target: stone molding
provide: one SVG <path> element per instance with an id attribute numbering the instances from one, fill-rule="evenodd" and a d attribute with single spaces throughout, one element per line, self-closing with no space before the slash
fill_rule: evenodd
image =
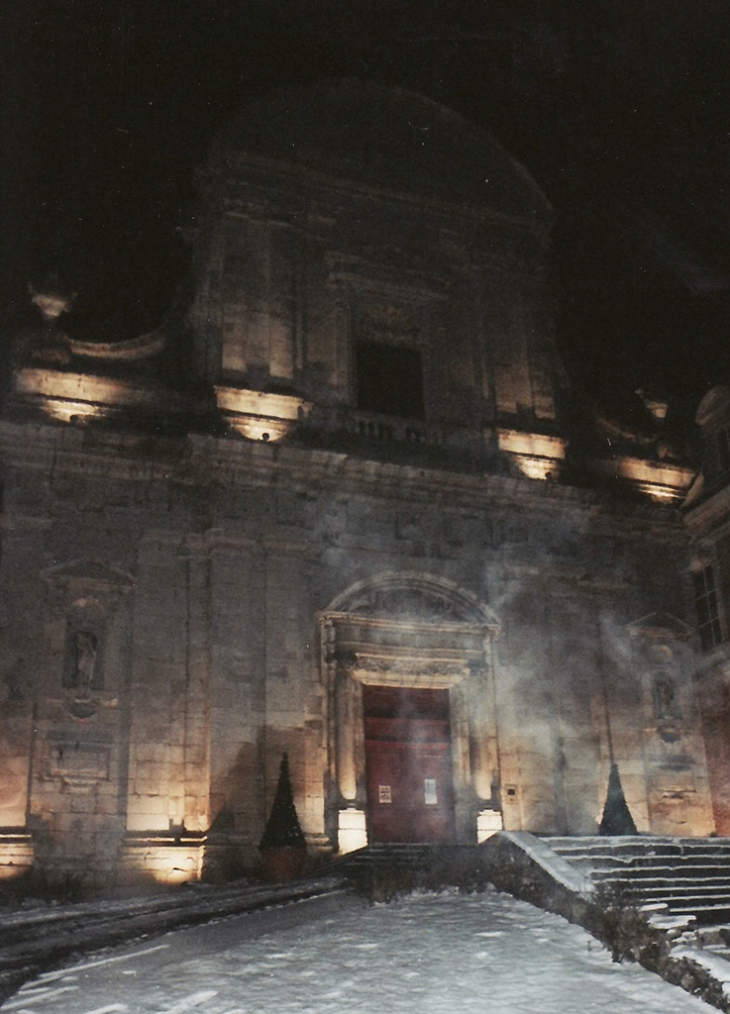
<path id="1" fill-rule="evenodd" d="M 387 620 L 394 620 L 398 613 L 409 615 L 411 621 L 415 620 L 419 613 L 428 615 L 429 627 L 433 622 L 448 623 L 449 629 L 458 626 L 470 629 L 479 626 L 495 634 L 499 627 L 498 620 L 491 610 L 475 595 L 449 579 L 419 572 L 401 571 L 387 571 L 356 583 L 334 598 L 322 615 L 334 617 L 354 615 L 367 620 L 369 614 L 373 619 L 379 614 Z M 394 597 L 417 596 L 421 599 L 420 608 L 408 610 L 408 602 L 398 610 L 396 606 L 380 601 L 384 595 Z"/>
<path id="2" fill-rule="evenodd" d="M 674 536 L 679 527 L 678 512 L 648 504 L 606 504 L 596 492 L 550 482 L 486 474 L 471 474 L 357 458 L 338 452 L 192 434 L 177 441 L 162 441 L 152 447 L 146 438 L 95 431 L 91 441 L 84 431 L 68 426 L 28 425 L 2 421 L 0 425 L 0 460 L 7 466 L 35 471 L 44 469 L 55 473 L 144 482 L 172 480 L 190 486 L 213 480 L 233 486 L 241 483 L 272 487 L 283 479 L 311 486 L 316 483 L 342 493 L 346 482 L 360 486 L 363 493 L 375 488 L 378 496 L 402 498 L 410 492 L 427 493 L 437 485 L 444 495 L 463 498 L 465 505 L 504 507 L 517 503 L 531 510 L 555 511 L 557 505 L 585 512 L 592 522 L 615 523 L 624 533 L 630 525 L 638 530 Z"/>
<path id="3" fill-rule="evenodd" d="M 707 537 L 710 533 L 714 538 L 730 531 L 730 486 L 725 486 L 697 504 L 685 509 L 685 523 L 690 532 Z"/>
<path id="4" fill-rule="evenodd" d="M 318 615 L 321 677 L 327 700 L 327 727 L 331 793 L 328 803 L 333 838 L 338 834 L 342 809 L 366 809 L 364 728 L 362 717 L 362 687 L 366 684 L 448 690 L 455 796 L 456 840 L 464 845 L 477 840 L 477 812 L 485 807 L 493 771 L 498 769 L 497 751 L 498 725 L 494 694 L 491 643 L 500 628 L 493 612 L 476 595 L 448 580 L 421 573 L 386 572 L 366 581 L 356 582 L 334 599 L 329 608 Z"/>
<path id="5" fill-rule="evenodd" d="M 97 558 L 84 558 L 51 567 L 42 572 L 41 577 L 50 587 L 67 590 L 69 594 L 74 595 L 81 592 L 116 593 L 131 591 L 136 585 L 136 577 Z"/>
<path id="6" fill-rule="evenodd" d="M 439 199 L 431 195 L 416 194 L 327 174 L 317 170 L 283 162 L 273 157 L 232 151 L 226 158 L 226 175 L 215 187 L 219 194 L 218 201 L 227 205 L 232 210 L 244 210 L 244 199 L 229 196 L 240 181 L 240 174 L 258 170 L 262 176 L 270 180 L 272 173 L 287 177 L 300 187 L 303 175 L 313 184 L 321 186 L 324 191 L 377 199 L 381 201 L 387 200 L 400 205 L 409 205 L 417 209 L 427 208 L 432 212 L 440 211 L 452 219 L 455 217 L 491 225 L 495 223 L 519 230 L 535 238 L 541 246 L 546 248 L 549 242 L 551 223 L 544 218 L 529 215 L 519 216 L 495 208 L 477 204 L 466 206 Z M 226 199 L 221 196 L 227 191 Z"/>

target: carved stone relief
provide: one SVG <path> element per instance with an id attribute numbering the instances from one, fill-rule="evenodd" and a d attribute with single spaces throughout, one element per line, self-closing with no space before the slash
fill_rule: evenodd
<path id="1" fill-rule="evenodd" d="M 79 791 L 90 791 L 98 781 L 108 780 L 110 775 L 110 761 L 111 743 L 103 740 L 81 740 L 70 735 L 57 734 L 48 739 L 46 755 L 46 777 L 60 780 L 67 789 Z"/>

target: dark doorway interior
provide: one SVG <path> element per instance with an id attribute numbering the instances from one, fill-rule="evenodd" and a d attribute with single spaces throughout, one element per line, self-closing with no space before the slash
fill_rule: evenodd
<path id="1" fill-rule="evenodd" d="M 428 843 L 450 843 L 454 841 L 454 803 L 448 691 L 365 685 L 363 689 L 365 723 L 369 841 L 383 843 L 423 842 Z"/>

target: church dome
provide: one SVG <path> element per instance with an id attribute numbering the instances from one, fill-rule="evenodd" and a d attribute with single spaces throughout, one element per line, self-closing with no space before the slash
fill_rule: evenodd
<path id="1" fill-rule="evenodd" d="M 212 169 L 239 153 L 247 157 L 258 156 L 383 189 L 471 206 L 479 206 L 521 218 L 549 218 L 552 210 L 544 194 L 522 166 L 487 133 L 475 127 L 457 113 L 422 96 L 400 88 L 388 88 L 375 83 L 350 79 L 276 91 L 251 102 L 220 136 L 212 154 Z"/>

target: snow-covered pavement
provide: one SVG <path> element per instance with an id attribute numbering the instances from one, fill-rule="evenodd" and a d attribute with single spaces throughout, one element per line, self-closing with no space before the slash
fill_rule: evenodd
<path id="1" fill-rule="evenodd" d="M 614 1014 L 706 1014 L 715 1009 L 635 965 L 614 965 L 606 951 L 582 929 L 503 894 L 491 892 L 479 895 L 415 895 L 387 905 L 372 906 L 351 895 L 301 902 L 283 909 L 232 917 L 214 924 L 175 932 L 112 951 L 31 981 L 3 1005 L 3 1011 L 19 1014 L 212 1014 L 457 1014 L 588 1014 L 605 1011 Z"/>

